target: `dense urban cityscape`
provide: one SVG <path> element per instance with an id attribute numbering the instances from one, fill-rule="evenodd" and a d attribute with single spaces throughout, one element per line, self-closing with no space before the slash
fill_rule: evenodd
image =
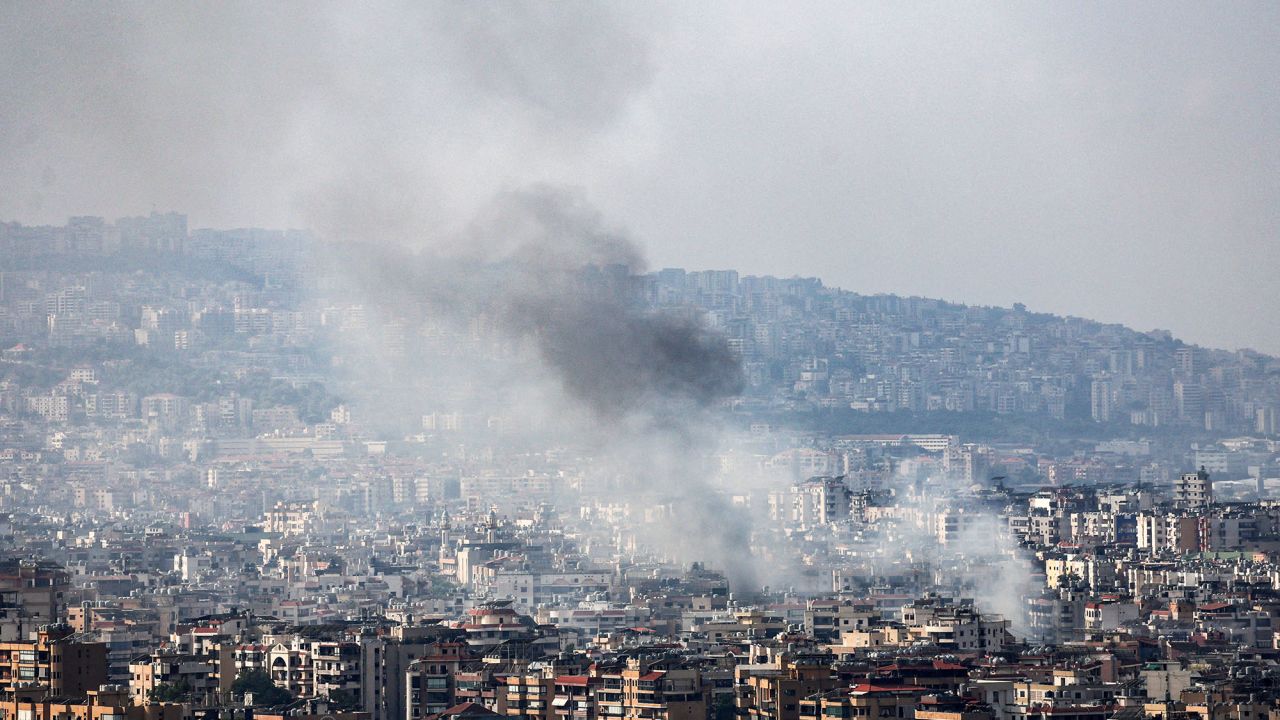
<path id="1" fill-rule="evenodd" d="M 818 280 L 634 267 L 593 249 L 526 285 L 529 254 L 471 263 L 330 245 L 303 231 L 190 229 L 182 213 L 122 218 L 72 217 L 63 226 L 0 225 L 0 716 L 9 720 L 177 720 L 185 718 L 372 720 L 607 720 L 818 720 L 861 717 L 930 720 L 1268 720 L 1280 712 L 1280 429 L 1280 359 L 1249 350 L 1226 352 L 1081 318 L 836 289 Z"/>

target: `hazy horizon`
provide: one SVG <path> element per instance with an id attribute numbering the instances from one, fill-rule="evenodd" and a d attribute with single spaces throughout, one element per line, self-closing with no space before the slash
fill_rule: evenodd
<path id="1" fill-rule="evenodd" d="M 188 212 L 194 226 L 308 227 L 328 237 L 435 243 L 454 236 L 495 193 L 542 182 L 578 188 L 604 218 L 643 246 L 652 267 L 731 268 L 745 274 L 814 277 L 852 292 L 926 296 L 975 305 L 1010 306 L 1170 332 L 1192 344 L 1280 353 L 1280 330 L 1270 318 L 1280 307 L 1280 94 L 1272 78 L 1280 63 L 1280 6 L 1252 2 L 1209 6 L 1190 3 L 842 6 L 554 4 L 376 4 L 372 6 L 128 3 L 107 5 L 9 4 L 0 9 L 0 58 L 10 70 L 0 81 L 0 216 L 32 224 L 61 224 L 71 214 L 132 215 L 152 209 Z"/>

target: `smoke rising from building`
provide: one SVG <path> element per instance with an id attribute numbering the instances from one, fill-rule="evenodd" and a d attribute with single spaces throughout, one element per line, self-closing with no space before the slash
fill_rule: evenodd
<path id="1" fill-rule="evenodd" d="M 752 587 L 748 525 L 707 482 L 706 456 L 714 450 L 717 434 L 714 410 L 742 387 L 741 370 L 725 339 L 694 317 L 642 310 L 636 273 L 643 269 L 641 251 L 620 231 L 609 228 L 575 191 L 542 186 L 499 194 L 467 229 L 462 240 L 424 241 L 421 250 L 385 245 L 336 245 L 336 265 L 353 278 L 357 293 L 386 310 L 394 309 L 412 319 L 448 317 L 452 323 L 492 322 L 507 338 L 528 344 L 560 393 L 570 401 L 561 406 L 578 417 L 559 418 L 559 427 L 605 456 L 620 475 L 615 484 L 619 496 L 668 506 L 671 512 L 648 540 L 683 560 L 706 560 L 727 571 L 740 589 Z M 530 382 L 508 384 L 511 393 L 528 393 Z M 546 398 L 545 388 L 536 388 L 536 397 Z"/>
<path id="2" fill-rule="evenodd" d="M 592 179 L 584 153 L 614 132 L 630 101 L 654 79 L 652 21 L 659 12 L 621 6 L 543 3 L 504 7 L 393 3 L 362 8 L 193 4 L 181 8 L 143 4 L 5 10 L 5 27 L 24 27 L 0 52 L 15 70 L 0 87 L 7 128 L 0 144 L 15 161 L 14 177 L 46 178 L 6 192 L 9 211 L 36 218 L 75 199 L 82 212 L 101 211 L 104 203 L 179 204 L 208 221 L 293 223 L 341 245 L 339 267 L 385 316 L 409 324 L 440 321 L 494 323 L 510 340 L 530 346 L 582 421 L 555 419 L 613 452 L 642 436 L 652 453 L 677 453 L 681 462 L 651 462 L 654 487 L 698 488 L 688 477 L 661 479 L 687 465 L 688 453 L 705 447 L 700 427 L 707 412 L 739 387 L 738 365 L 723 343 L 692 318 L 640 313 L 631 301 L 630 273 L 642 270 L 641 252 L 621 233 L 608 228 L 580 196 L 547 187 L 502 191 L 540 177 Z M 473 386 L 515 387 L 523 378 L 485 378 L 478 362 L 460 358 L 442 372 L 474 375 Z M 413 392 L 384 392 L 378 400 L 406 415 L 415 403 Z M 368 356 L 365 371 L 399 374 L 407 363 Z M 84 170 L 64 177 L 55 161 L 67 151 Z M 543 399 L 553 394 L 533 377 L 523 384 Z M 178 200 L 192 186 L 218 189 Z M 384 338 L 366 335 L 365 350 L 379 348 Z M 45 52 L 54 45 L 75 48 L 71 53 Z"/>

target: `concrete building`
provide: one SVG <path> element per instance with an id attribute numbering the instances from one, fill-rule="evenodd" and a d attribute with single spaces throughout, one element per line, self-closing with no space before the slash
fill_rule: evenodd
<path id="1" fill-rule="evenodd" d="M 1202 467 L 1196 472 L 1182 474 L 1174 483 L 1174 503 L 1176 507 L 1191 510 L 1203 510 L 1212 504 L 1212 486 L 1209 473 Z"/>
<path id="2" fill-rule="evenodd" d="M 53 697 L 84 697 L 89 690 L 94 690 L 107 682 L 107 663 L 106 646 L 98 642 L 88 642 L 80 635 L 75 635 L 69 625 L 50 625 L 40 629 L 33 641 L 0 643 L 0 692 L 11 692 L 18 688 L 45 687 Z"/>

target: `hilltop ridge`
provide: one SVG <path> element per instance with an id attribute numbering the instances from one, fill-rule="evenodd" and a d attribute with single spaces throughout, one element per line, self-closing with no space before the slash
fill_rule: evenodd
<path id="1" fill-rule="evenodd" d="M 745 276 L 731 270 L 688 271 L 670 268 L 634 275 L 617 266 L 597 273 L 593 282 L 618 283 L 632 300 L 660 313 L 694 313 L 723 338 L 742 365 L 744 384 L 734 410 L 772 415 L 823 412 L 850 427 L 879 427 L 894 423 L 929 428 L 961 418 L 1005 431 L 1014 426 L 1092 434 L 1177 433 L 1209 437 L 1243 434 L 1276 435 L 1280 397 L 1280 360 L 1252 350 L 1226 351 L 1186 344 L 1165 331 L 1142 332 L 1117 324 L 1014 308 L 979 306 L 923 297 L 860 293 L 826 285 L 818 278 Z M 459 328 L 434 328 L 440 335 L 430 342 L 407 330 L 400 306 L 369 314 L 364 298 L 334 289 L 343 270 L 307 232 L 249 229 L 188 231 L 184 215 L 155 214 L 109 223 L 99 218 L 74 218 L 64 227 L 28 227 L 13 223 L 0 224 L 0 256 L 7 267 L 2 331 L 9 344 L 84 344 L 96 338 L 173 346 L 175 334 L 184 353 L 245 344 L 304 349 L 321 337 L 355 328 L 384 339 L 391 353 L 449 353 L 473 341 Z M 135 295 L 138 270 L 181 278 L 187 301 Z M 122 284 L 91 281 L 96 274 L 133 278 Z"/>

